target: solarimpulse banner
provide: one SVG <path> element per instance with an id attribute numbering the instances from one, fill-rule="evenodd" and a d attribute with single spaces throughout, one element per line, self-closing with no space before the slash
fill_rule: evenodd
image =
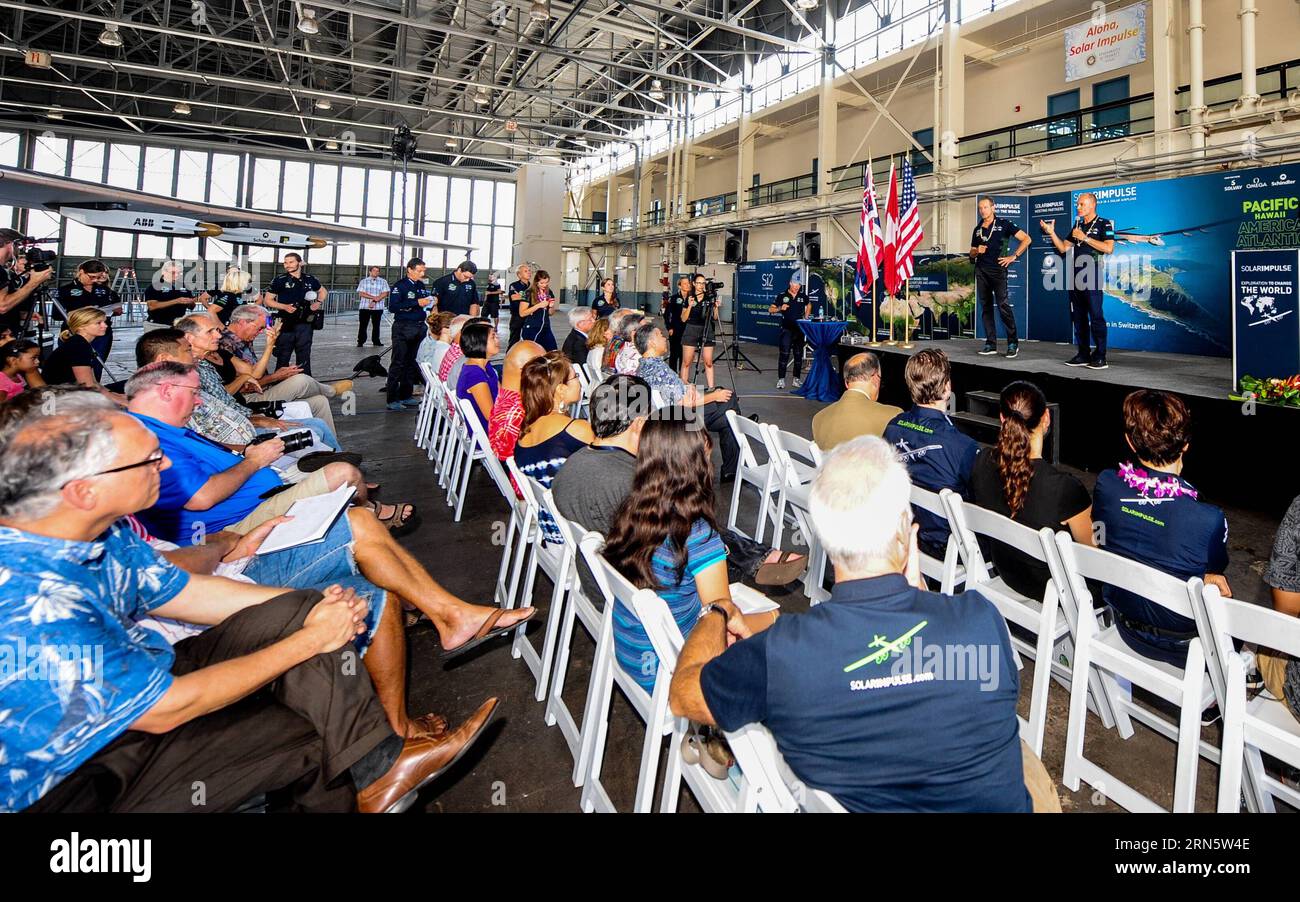
<path id="1" fill-rule="evenodd" d="M 737 337 L 741 340 L 776 345 L 779 339 L 780 317 L 769 313 L 768 308 L 777 296 L 788 289 L 790 279 L 802 270 L 802 263 L 796 259 L 780 259 L 748 262 L 737 265 L 735 312 Z"/>
<path id="2" fill-rule="evenodd" d="M 1027 231 L 1035 241 L 1029 253 L 1027 332 L 1029 338 L 1070 343 L 1074 340 L 1064 277 L 1065 261 L 1039 229 L 1041 220 L 1053 220 L 1058 237 L 1067 237 L 1077 220 L 1075 203 L 1080 193 L 1093 192 L 1098 198 L 1098 214 L 1115 222 L 1116 251 L 1105 258 L 1104 305 L 1111 347 L 1227 357 L 1232 349 L 1233 250 L 1300 248 L 1300 165 L 1289 165 L 1103 187 L 1080 187 L 1077 191 L 1030 196 Z"/>

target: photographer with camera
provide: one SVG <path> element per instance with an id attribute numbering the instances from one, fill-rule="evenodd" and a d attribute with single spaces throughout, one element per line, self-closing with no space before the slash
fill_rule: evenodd
<path id="1" fill-rule="evenodd" d="M 306 274 L 301 256 L 291 252 L 283 260 L 284 273 L 276 277 L 268 287 L 263 300 L 264 305 L 276 311 L 283 327 L 274 352 L 278 367 L 288 366 L 291 356 L 304 374 L 311 375 L 310 357 L 314 331 L 323 327 L 323 310 L 327 292 L 314 276 Z"/>
<path id="2" fill-rule="evenodd" d="M 24 320 L 32 308 L 35 293 L 55 274 L 44 256 L 47 252 L 32 247 L 27 253 L 37 258 L 35 265 L 28 259 L 25 273 L 20 263 L 18 243 L 24 240 L 20 233 L 8 228 L 0 230 L 0 330 L 7 328 L 15 338 L 20 337 Z"/>
<path id="3" fill-rule="evenodd" d="M 697 356 L 702 356 L 708 390 L 714 390 L 715 379 L 713 358 L 717 327 L 720 320 L 717 297 L 718 284 L 697 273 L 692 276 L 692 289 L 683 312 L 682 362 L 681 377 L 687 384 L 693 381 L 691 370 Z"/>
<path id="4" fill-rule="evenodd" d="M 111 317 L 123 313 L 122 301 L 119 295 L 108 286 L 108 271 L 106 265 L 96 258 L 81 263 L 77 268 L 74 280 L 60 287 L 55 295 L 56 305 L 53 314 L 55 321 L 64 322 L 75 309 L 95 307 L 105 314 L 107 325 L 105 332 L 90 344 L 102 364 L 110 355 L 113 339 Z"/>

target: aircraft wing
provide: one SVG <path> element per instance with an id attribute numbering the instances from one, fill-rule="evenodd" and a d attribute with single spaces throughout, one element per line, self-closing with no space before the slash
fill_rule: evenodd
<path id="1" fill-rule="evenodd" d="M 99 229 L 189 237 L 212 237 L 229 243 L 292 248 L 323 247 L 330 243 L 359 242 L 394 245 L 401 243 L 398 235 L 338 223 L 178 199 L 0 165 L 0 205 L 53 211 Z M 405 245 L 467 252 L 477 249 L 469 243 L 407 235 Z"/>
<path id="2" fill-rule="evenodd" d="M 1156 232 L 1139 232 L 1137 228 L 1125 228 L 1116 230 L 1116 240 L 1122 240 L 1129 237 L 1143 238 L 1179 235 L 1188 235 L 1198 232 L 1205 232 L 1213 228 L 1229 223 L 1238 222 L 1234 219 L 1224 219 L 1217 221 L 1195 225 L 1184 228 L 1177 228 Z"/>

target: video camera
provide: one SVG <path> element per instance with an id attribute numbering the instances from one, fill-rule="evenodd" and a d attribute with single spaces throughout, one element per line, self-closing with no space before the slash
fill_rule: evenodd
<path id="1" fill-rule="evenodd" d="M 726 287 L 724 282 L 723 282 L 706 277 L 706 293 L 713 294 L 717 294 L 719 290 Z"/>
<path id="2" fill-rule="evenodd" d="M 54 251 L 37 246 L 38 240 L 29 236 L 16 240 L 15 245 L 15 252 L 26 259 L 28 272 L 40 272 L 49 269 L 57 256 Z"/>

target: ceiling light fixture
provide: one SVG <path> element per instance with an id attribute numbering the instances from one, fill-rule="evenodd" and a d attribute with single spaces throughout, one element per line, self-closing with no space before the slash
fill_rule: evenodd
<path id="1" fill-rule="evenodd" d="M 318 98 L 315 102 L 315 106 L 317 110 L 326 111 L 330 110 L 332 108 L 332 104 L 330 100 L 326 98 Z"/>
<path id="2" fill-rule="evenodd" d="M 305 35 L 313 36 L 318 34 L 320 29 L 319 24 L 315 16 L 315 10 L 310 8 L 303 7 L 297 25 L 297 30 Z"/>
<path id="3" fill-rule="evenodd" d="M 326 150 L 333 151 L 338 150 L 339 146 L 338 142 L 332 139 L 326 141 L 324 146 Z"/>
<path id="4" fill-rule="evenodd" d="M 64 112 L 61 108 L 56 106 L 51 108 L 47 113 L 47 118 L 55 120 L 63 120 L 64 116 Z"/>
<path id="5" fill-rule="evenodd" d="M 795 6 L 799 9 L 805 11 L 810 11 L 816 9 L 819 4 L 819 0 L 795 0 Z"/>
<path id="6" fill-rule="evenodd" d="M 123 46 L 123 41 L 117 24 L 110 23 L 105 25 L 103 30 L 98 37 L 98 43 L 107 47 L 117 48 Z"/>
<path id="7" fill-rule="evenodd" d="M 543 22 L 549 20 L 551 16 L 550 4 L 550 0 L 532 0 L 529 16 L 532 21 L 537 22 Z"/>
<path id="8" fill-rule="evenodd" d="M 453 137 L 449 136 L 445 140 L 445 146 L 450 149 L 455 149 L 457 146 L 457 139 Z"/>
<path id="9" fill-rule="evenodd" d="M 488 105 L 491 101 L 490 95 L 486 89 L 480 86 L 476 91 L 473 97 L 473 101 L 476 105 L 483 106 Z"/>
<path id="10" fill-rule="evenodd" d="M 648 93 L 648 97 L 653 100 L 660 101 L 665 98 L 665 93 L 660 79 L 656 78 L 652 80 L 650 90 Z"/>
<path id="11" fill-rule="evenodd" d="M 192 109 L 190 105 L 185 101 L 178 101 L 173 107 L 173 112 L 178 115 L 187 116 L 191 115 Z"/>

